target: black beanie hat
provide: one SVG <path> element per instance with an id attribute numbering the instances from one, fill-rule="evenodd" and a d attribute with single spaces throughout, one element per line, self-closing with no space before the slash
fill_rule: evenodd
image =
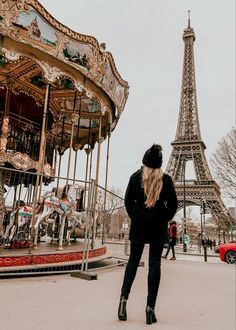
<path id="1" fill-rule="evenodd" d="M 143 165 L 144 165 L 150 168 L 161 168 L 162 164 L 162 148 L 160 145 L 154 144 L 153 145 L 153 146 L 146 151 L 143 157 L 143 161 L 142 159 Z"/>

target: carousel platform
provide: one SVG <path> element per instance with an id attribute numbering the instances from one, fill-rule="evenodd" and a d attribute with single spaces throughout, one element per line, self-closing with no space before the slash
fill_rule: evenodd
<path id="1" fill-rule="evenodd" d="M 74 270 L 80 270 L 82 265 L 86 262 L 89 264 L 108 258 L 109 254 L 105 245 L 103 245 L 99 242 L 95 242 L 95 248 L 89 249 L 87 259 L 84 250 L 84 244 L 81 240 L 80 242 L 73 243 L 69 246 L 64 246 L 64 250 L 57 251 L 57 244 L 53 244 L 46 242 L 39 242 L 37 251 L 29 248 L 27 248 L 14 250 L 1 246 L 0 251 L 0 277 L 9 276 L 39 275 L 53 273 L 68 273 Z"/>

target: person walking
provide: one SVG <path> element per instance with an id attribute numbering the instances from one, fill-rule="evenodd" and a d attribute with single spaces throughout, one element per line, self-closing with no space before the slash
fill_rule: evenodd
<path id="1" fill-rule="evenodd" d="M 168 254 L 171 248 L 172 252 L 172 258 L 171 256 L 170 260 L 176 260 L 175 253 L 175 248 L 174 248 L 176 244 L 177 238 L 177 226 L 176 221 L 172 221 L 170 224 L 169 232 L 169 236 L 168 247 L 166 253 L 162 258 L 167 259 Z"/>
<path id="2" fill-rule="evenodd" d="M 170 176 L 162 172 L 162 146 L 155 144 L 145 152 L 142 160 L 143 166 L 131 175 L 125 195 L 125 206 L 131 221 L 129 236 L 130 243 L 130 256 L 125 270 L 118 310 L 118 318 L 123 321 L 127 320 L 127 312 L 126 305 L 142 254 L 146 243 L 149 243 L 149 266 L 147 282 L 148 282 L 148 288 L 146 308 L 146 323 L 151 324 L 157 322 L 155 312 L 155 308 L 161 274 L 161 257 L 164 244 L 167 239 L 167 233 L 168 223 L 174 216 L 176 212 L 178 203 L 176 193 L 173 182 Z"/>

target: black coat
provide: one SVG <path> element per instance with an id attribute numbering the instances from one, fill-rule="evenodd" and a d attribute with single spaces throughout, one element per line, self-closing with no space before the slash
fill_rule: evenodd
<path id="1" fill-rule="evenodd" d="M 173 182 L 170 176 L 166 174 L 163 175 L 163 187 L 159 199 L 153 207 L 147 208 L 144 203 L 146 198 L 142 186 L 141 188 L 142 172 L 142 167 L 131 176 L 125 195 L 125 204 L 127 212 L 131 220 L 131 224 L 129 238 L 132 241 L 142 243 L 158 243 L 162 244 L 167 241 L 168 235 L 168 223 L 174 216 L 176 212 L 178 202 Z"/>

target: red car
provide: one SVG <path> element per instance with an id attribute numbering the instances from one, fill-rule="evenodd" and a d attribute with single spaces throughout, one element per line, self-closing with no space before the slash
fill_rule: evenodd
<path id="1" fill-rule="evenodd" d="M 221 244 L 220 247 L 220 258 L 221 260 L 230 264 L 236 264 L 236 242 L 229 242 L 231 243 Z"/>

